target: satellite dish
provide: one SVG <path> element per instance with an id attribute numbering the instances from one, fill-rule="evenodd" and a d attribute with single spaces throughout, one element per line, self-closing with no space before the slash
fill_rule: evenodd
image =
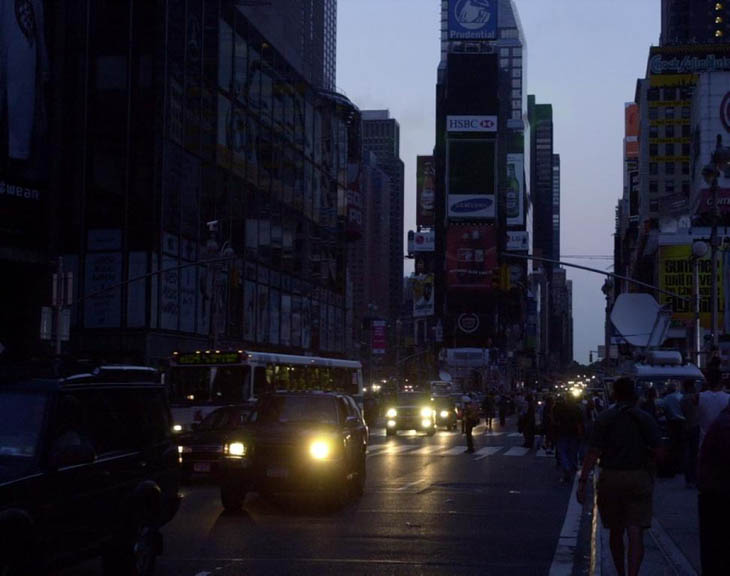
<path id="1" fill-rule="evenodd" d="M 440 380 L 447 382 L 452 382 L 452 378 L 450 374 L 447 372 L 442 370 L 440 371 L 439 372 L 439 376 Z"/>
<path id="2" fill-rule="evenodd" d="M 610 320 L 623 339 L 633 346 L 643 348 L 659 346 L 664 342 L 670 324 L 671 314 L 664 310 L 650 294 L 642 293 L 630 293 L 618 295 L 610 316 Z"/>

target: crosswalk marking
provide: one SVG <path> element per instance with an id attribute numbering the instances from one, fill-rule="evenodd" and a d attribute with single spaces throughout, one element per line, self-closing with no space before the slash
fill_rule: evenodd
<path id="1" fill-rule="evenodd" d="M 529 448 L 525 447 L 520 447 L 516 446 L 511 448 L 503 455 L 508 456 L 523 456 L 527 454 L 530 450 Z"/>
<path id="2" fill-rule="evenodd" d="M 516 432 L 508 434 L 510 435 L 508 436 L 513 438 L 517 437 L 522 437 L 523 435 L 523 434 Z"/>
<path id="3" fill-rule="evenodd" d="M 500 446 L 489 446 L 481 449 L 475 452 L 475 456 L 479 459 L 496 454 L 504 447 Z"/>
<path id="4" fill-rule="evenodd" d="M 409 452 L 410 455 L 427 455 L 432 454 L 441 448 L 440 446 L 426 446 L 419 449 Z"/>
<path id="5" fill-rule="evenodd" d="M 544 457 L 554 458 L 556 454 L 547 452 L 543 449 L 540 449 L 536 451 L 535 456 L 537 457 L 541 457 L 546 458 Z"/>

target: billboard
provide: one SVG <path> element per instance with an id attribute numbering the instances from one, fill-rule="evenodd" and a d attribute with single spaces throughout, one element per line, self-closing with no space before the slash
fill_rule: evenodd
<path id="1" fill-rule="evenodd" d="M 516 252 L 522 251 L 527 252 L 529 251 L 529 231 L 507 231 L 507 242 L 506 247 L 507 251 Z"/>
<path id="2" fill-rule="evenodd" d="M 524 154 L 511 153 L 507 155 L 507 180 L 505 186 L 506 210 L 506 220 L 508 226 L 520 226 L 524 225 L 525 216 L 524 211 Z"/>
<path id="3" fill-rule="evenodd" d="M 408 254 L 417 253 L 422 253 L 433 252 L 435 249 L 435 232 L 431 231 L 423 232 L 418 232 L 408 231 Z"/>
<path id="4" fill-rule="evenodd" d="M 498 0 L 449 0 L 448 5 L 449 14 L 448 19 L 448 40 L 453 41 L 480 41 L 497 39 L 497 14 Z"/>
<path id="5" fill-rule="evenodd" d="M 686 325 L 692 323 L 694 319 L 694 280 L 691 245 L 678 245 L 674 246 L 659 246 L 659 288 L 688 298 L 683 300 L 666 295 L 660 295 L 660 304 L 668 306 L 672 313 L 674 320 Z M 710 328 L 712 309 L 712 263 L 709 255 L 699 260 L 700 310 L 701 325 L 706 328 Z M 719 270 L 718 275 L 718 297 L 719 325 L 723 326 L 724 304 L 723 275 Z"/>
<path id="6" fill-rule="evenodd" d="M 371 350 L 373 354 L 381 355 L 385 353 L 387 340 L 386 333 L 386 322 L 381 320 L 373 320 L 371 324 Z"/>
<path id="7" fill-rule="evenodd" d="M 702 167 L 710 162 L 716 147 L 718 134 L 723 137 L 723 145 L 727 145 L 730 140 L 730 72 L 718 72 L 711 74 L 700 75 L 694 94 L 692 110 L 693 142 L 693 166 L 690 206 L 694 214 L 711 212 L 711 194 L 709 188 L 702 175 Z M 718 193 L 718 202 L 722 210 L 722 204 L 727 203 L 727 191 L 730 187 L 730 173 L 722 171 L 717 179 Z"/>
<path id="8" fill-rule="evenodd" d="M 450 139 L 447 148 L 447 195 L 495 195 L 496 182 L 495 171 L 495 152 L 496 148 L 494 140 L 478 139 Z"/>
<path id="9" fill-rule="evenodd" d="M 433 156 L 417 156 L 417 227 L 431 228 L 434 224 L 435 181 L 435 164 Z"/>
<path id="10" fill-rule="evenodd" d="M 448 217 L 454 219 L 465 219 L 469 220 L 480 219 L 488 219 L 493 220 L 496 216 L 496 204 L 494 195 L 448 195 Z"/>
<path id="11" fill-rule="evenodd" d="M 468 132 L 470 133 L 497 132 L 498 120 L 497 116 L 491 115 L 447 115 L 447 132 Z"/>
<path id="12" fill-rule="evenodd" d="M 413 281 L 413 317 L 425 317 L 434 315 L 434 278 L 433 274 L 423 274 L 425 275 L 416 276 Z"/>
<path id="13" fill-rule="evenodd" d="M 493 225 L 481 224 L 465 224 L 463 225 L 451 225 L 447 231 L 447 250 L 446 259 L 447 285 L 449 289 L 491 290 L 493 285 L 492 276 L 498 266 L 497 257 L 496 229 Z"/>
<path id="14" fill-rule="evenodd" d="M 625 104 L 625 125 L 624 152 L 626 156 L 638 156 L 639 152 L 639 141 L 638 143 L 640 115 L 638 104 L 632 102 Z"/>

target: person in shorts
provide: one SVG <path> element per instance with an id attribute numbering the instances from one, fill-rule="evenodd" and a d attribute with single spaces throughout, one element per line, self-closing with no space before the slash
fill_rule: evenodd
<path id="1" fill-rule="evenodd" d="M 638 576 L 644 553 L 643 531 L 651 526 L 654 482 L 654 455 L 659 439 L 659 430 L 656 422 L 651 415 L 637 408 L 634 381 L 628 378 L 620 378 L 614 384 L 615 404 L 598 415 L 582 470 L 577 492 L 578 501 L 582 504 L 585 500 L 585 486 L 589 475 L 598 461 L 600 468 L 597 486 L 597 502 L 603 525 L 610 530 L 610 548 L 618 576 Z M 625 533 L 628 538 L 628 559 L 624 541 Z"/>

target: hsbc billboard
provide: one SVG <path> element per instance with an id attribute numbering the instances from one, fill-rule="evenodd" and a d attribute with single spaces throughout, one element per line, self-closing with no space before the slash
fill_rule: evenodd
<path id="1" fill-rule="evenodd" d="M 497 132 L 497 116 L 469 115 L 462 116 L 460 115 L 449 115 L 447 118 L 447 132 L 477 132 L 481 133 L 490 132 Z"/>

